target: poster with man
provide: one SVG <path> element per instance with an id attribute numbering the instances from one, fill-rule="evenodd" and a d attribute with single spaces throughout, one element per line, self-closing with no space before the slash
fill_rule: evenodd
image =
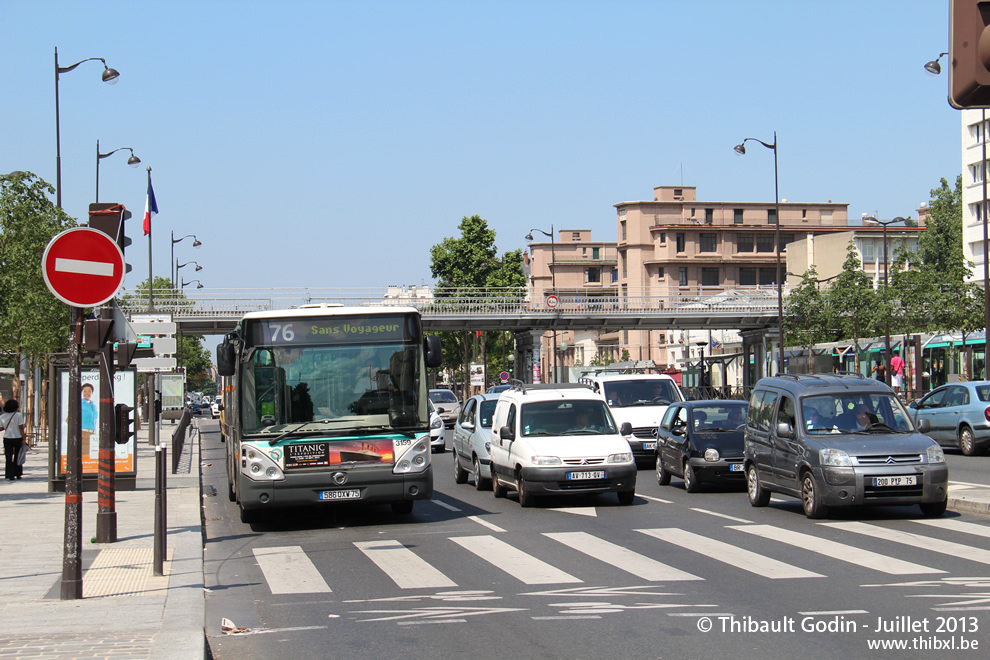
<path id="1" fill-rule="evenodd" d="M 83 475 L 97 475 L 99 471 L 100 420 L 99 401 L 99 386 L 100 375 L 98 369 L 83 369 L 80 375 L 81 401 L 81 446 L 83 466 Z M 59 407 L 59 474 L 64 476 L 67 460 L 69 374 L 67 370 L 60 370 L 59 379 L 60 388 Z M 115 402 L 135 407 L 135 375 L 133 371 L 120 371 L 115 374 L 114 394 Z M 115 445 L 115 469 L 117 473 L 131 473 L 135 471 L 135 440 L 133 435 L 125 445 Z"/>

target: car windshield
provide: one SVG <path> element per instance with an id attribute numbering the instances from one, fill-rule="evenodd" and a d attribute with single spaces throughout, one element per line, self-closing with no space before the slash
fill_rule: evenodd
<path id="1" fill-rule="evenodd" d="M 521 427 L 523 436 L 549 436 L 618 434 L 615 423 L 605 403 L 599 400 L 575 400 L 571 399 L 526 403 L 521 408 Z"/>
<path id="2" fill-rule="evenodd" d="M 480 402 L 480 412 L 479 417 L 481 426 L 485 428 L 492 428 L 493 417 L 497 403 L 497 399 L 493 399 L 491 400 L 484 400 Z"/>
<path id="3" fill-rule="evenodd" d="M 694 430 L 715 433 L 720 432 L 739 431 L 744 427 L 748 405 L 744 402 L 733 403 L 726 402 L 715 404 L 706 404 L 693 407 L 692 412 Z"/>
<path id="4" fill-rule="evenodd" d="M 610 407 L 614 407 L 669 405 L 673 402 L 681 400 L 675 382 L 663 378 L 654 379 L 637 379 L 610 381 L 604 383 L 604 393 Z"/>
<path id="5" fill-rule="evenodd" d="M 435 403 L 455 403 L 458 401 L 452 391 L 448 390 L 431 390 L 429 393 L 429 398 Z"/>
<path id="6" fill-rule="evenodd" d="M 807 433 L 811 434 L 911 432 L 915 428 L 901 402 L 891 393 L 876 392 L 872 393 L 851 393 L 839 395 L 819 395 L 802 398 L 802 422 Z"/>

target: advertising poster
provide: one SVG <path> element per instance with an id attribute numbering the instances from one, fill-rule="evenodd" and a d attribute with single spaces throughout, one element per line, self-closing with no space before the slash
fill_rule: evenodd
<path id="1" fill-rule="evenodd" d="M 485 384 L 485 365 L 481 364 L 470 364 L 470 384 L 473 388 L 475 387 L 484 388 Z"/>
<path id="2" fill-rule="evenodd" d="M 81 446 L 83 467 L 82 471 L 83 475 L 98 475 L 100 429 L 99 398 L 99 371 L 95 369 L 83 369 L 80 376 L 81 398 Z M 60 476 L 65 474 L 67 458 L 69 372 L 61 369 L 60 374 L 59 421 L 59 440 L 60 444 L 58 472 Z M 121 403 L 131 407 L 135 407 L 135 373 L 131 371 L 120 371 L 115 374 L 114 399 L 116 403 Z M 135 437 L 131 437 L 126 445 L 115 445 L 115 469 L 118 474 L 135 472 Z"/>
<path id="3" fill-rule="evenodd" d="M 288 470 L 304 468 L 325 467 L 347 463 L 388 464 L 394 463 L 394 448 L 392 439 L 377 439 L 375 440 L 350 440 L 330 442 L 291 443 L 284 446 L 285 456 L 285 468 Z"/>

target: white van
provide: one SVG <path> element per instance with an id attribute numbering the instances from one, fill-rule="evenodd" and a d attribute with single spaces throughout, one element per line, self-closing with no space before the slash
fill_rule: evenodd
<path id="1" fill-rule="evenodd" d="M 602 396 L 580 384 L 527 385 L 516 381 L 512 388 L 501 394 L 493 416 L 491 446 L 492 486 L 495 497 L 505 497 L 508 489 L 517 490 L 521 507 L 532 506 L 534 498 L 541 495 L 580 494 L 616 492 L 621 505 L 633 504 L 637 469 L 626 436 L 631 435 L 631 426 L 617 424 Z"/>
<path id="2" fill-rule="evenodd" d="M 589 386 L 595 391 L 603 395 L 614 417 L 619 424 L 627 422 L 632 426 L 632 436 L 629 440 L 636 462 L 641 465 L 653 466 L 657 442 L 657 430 L 669 404 L 685 400 L 682 393 L 674 378 L 661 374 L 638 374 L 596 373 L 581 378 L 580 382 Z"/>

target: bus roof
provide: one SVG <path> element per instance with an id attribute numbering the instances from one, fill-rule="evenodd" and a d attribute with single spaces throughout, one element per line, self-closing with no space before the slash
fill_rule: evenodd
<path id="1" fill-rule="evenodd" d="M 415 308 L 404 306 L 328 306 L 307 306 L 303 308 L 295 308 L 252 312 L 246 313 L 243 320 L 254 319 L 265 319 L 295 317 L 295 318 L 337 316 L 368 315 L 379 315 L 419 313 Z"/>

